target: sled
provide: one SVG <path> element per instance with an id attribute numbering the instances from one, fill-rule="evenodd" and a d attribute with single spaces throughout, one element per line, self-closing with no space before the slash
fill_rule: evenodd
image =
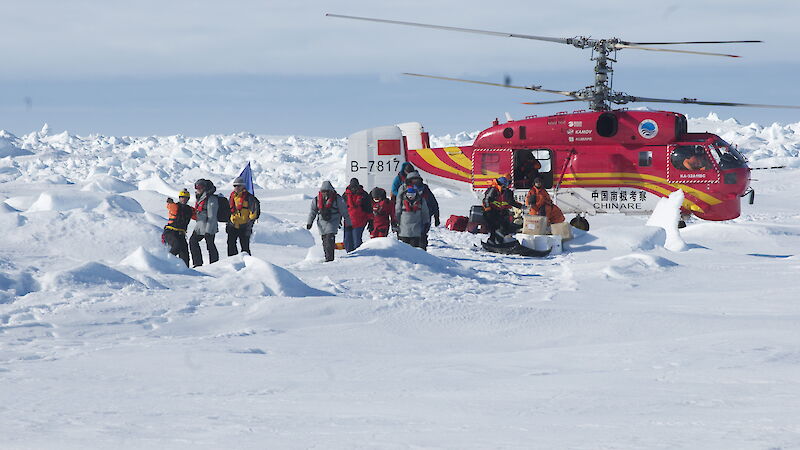
<path id="1" fill-rule="evenodd" d="M 484 241 L 481 242 L 483 248 L 489 252 L 512 255 L 517 255 L 529 257 L 544 257 L 549 255 L 552 249 L 552 248 L 545 251 L 537 250 L 525 247 L 515 240 L 510 242 L 501 244 L 495 244 Z"/>

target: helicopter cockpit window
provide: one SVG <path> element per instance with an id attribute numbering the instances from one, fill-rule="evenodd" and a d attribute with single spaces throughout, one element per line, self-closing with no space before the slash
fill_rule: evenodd
<path id="1" fill-rule="evenodd" d="M 722 140 L 717 140 L 712 146 L 712 155 L 722 170 L 744 167 L 746 163 L 745 159 L 738 150 L 729 144 Z"/>
<path id="2" fill-rule="evenodd" d="M 707 157 L 703 146 L 699 145 L 685 145 L 683 146 L 677 146 L 673 151 L 670 158 L 672 164 L 676 169 L 684 171 L 697 171 L 712 170 L 713 166 Z"/>
<path id="3" fill-rule="evenodd" d="M 538 177 L 541 177 L 546 188 L 551 188 L 553 179 L 552 168 L 551 151 L 546 149 L 522 149 L 518 150 L 514 150 L 514 189 L 529 189 L 533 184 L 533 180 Z"/>

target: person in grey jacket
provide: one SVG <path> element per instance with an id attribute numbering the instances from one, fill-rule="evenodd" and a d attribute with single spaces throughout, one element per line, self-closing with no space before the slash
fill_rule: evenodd
<path id="1" fill-rule="evenodd" d="M 398 223 L 398 228 L 397 232 L 400 240 L 414 247 L 423 248 L 421 240 L 424 233 L 430 226 L 430 217 L 427 202 L 423 196 L 418 193 L 416 187 L 411 186 L 404 190 L 401 190 L 396 202 L 395 207 L 396 219 Z"/>
<path id="2" fill-rule="evenodd" d="M 428 208 L 428 215 L 427 224 L 420 238 L 420 248 L 427 251 L 428 241 L 428 236 L 432 223 L 436 226 L 440 226 L 440 213 L 438 201 L 428 185 L 424 183 L 422 178 L 417 170 L 408 173 L 404 184 L 400 186 L 398 193 L 400 195 L 411 186 L 415 186 L 418 196 L 422 197 L 425 201 Z"/>
<path id="3" fill-rule="evenodd" d="M 195 183 L 196 204 L 195 207 L 195 214 L 193 218 L 196 222 L 194 230 L 189 240 L 189 246 L 192 259 L 193 267 L 203 266 L 203 258 L 199 243 L 201 240 L 205 240 L 209 255 L 209 262 L 213 263 L 219 260 L 218 251 L 215 244 L 215 235 L 218 231 L 218 201 L 213 195 L 216 189 L 210 180 L 200 179 Z"/>
<path id="4" fill-rule="evenodd" d="M 306 228 L 310 230 L 315 219 L 317 220 L 317 225 L 322 238 L 323 248 L 326 262 L 333 261 L 334 257 L 335 238 L 342 221 L 346 229 L 351 229 L 352 225 L 347 206 L 344 200 L 334 189 L 330 181 L 324 181 L 318 194 L 312 201 Z"/>

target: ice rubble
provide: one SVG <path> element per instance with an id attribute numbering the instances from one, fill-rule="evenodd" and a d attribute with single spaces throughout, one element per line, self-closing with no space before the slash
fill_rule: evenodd
<path id="1" fill-rule="evenodd" d="M 131 184 L 139 183 L 139 190 L 151 189 L 167 195 L 201 177 L 209 178 L 220 186 L 226 185 L 250 160 L 256 184 L 265 189 L 315 187 L 329 177 L 335 186 L 347 184 L 344 171 L 346 139 L 327 138 L 259 136 L 245 133 L 199 137 L 174 136 L 122 137 L 96 135 L 76 136 L 65 132 L 54 135 L 38 131 L 19 137 L 3 131 L 0 135 L 0 180 L 21 179 L 27 181 L 84 182 L 94 175 L 103 174 Z M 755 167 L 779 165 L 800 166 L 800 123 L 762 125 L 752 124 L 744 126 L 732 119 L 723 120 L 711 113 L 708 117 L 689 119 L 689 130 L 695 132 L 707 131 L 717 134 L 740 149 Z M 430 137 L 433 146 L 470 145 L 478 133 L 474 132 Z"/>
<path id="2" fill-rule="evenodd" d="M 669 197 L 661 198 L 656 206 L 647 223 L 648 226 L 658 227 L 662 228 L 665 232 L 664 248 L 673 251 L 683 251 L 688 248 L 680 233 L 678 226 L 680 218 L 680 209 L 684 199 L 684 193 L 680 189 L 670 194 Z"/>

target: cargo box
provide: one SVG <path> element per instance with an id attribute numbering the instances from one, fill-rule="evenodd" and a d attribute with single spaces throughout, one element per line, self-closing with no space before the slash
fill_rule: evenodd
<path id="1" fill-rule="evenodd" d="M 525 215 L 523 223 L 522 233 L 526 234 L 535 235 L 541 235 L 548 234 L 548 228 L 549 224 L 546 216 L 541 216 Z"/>
<path id="2" fill-rule="evenodd" d="M 560 235 L 563 241 L 567 241 L 573 238 L 571 229 L 571 225 L 567 222 L 561 222 L 563 223 L 550 224 L 551 234 L 554 235 Z"/>

